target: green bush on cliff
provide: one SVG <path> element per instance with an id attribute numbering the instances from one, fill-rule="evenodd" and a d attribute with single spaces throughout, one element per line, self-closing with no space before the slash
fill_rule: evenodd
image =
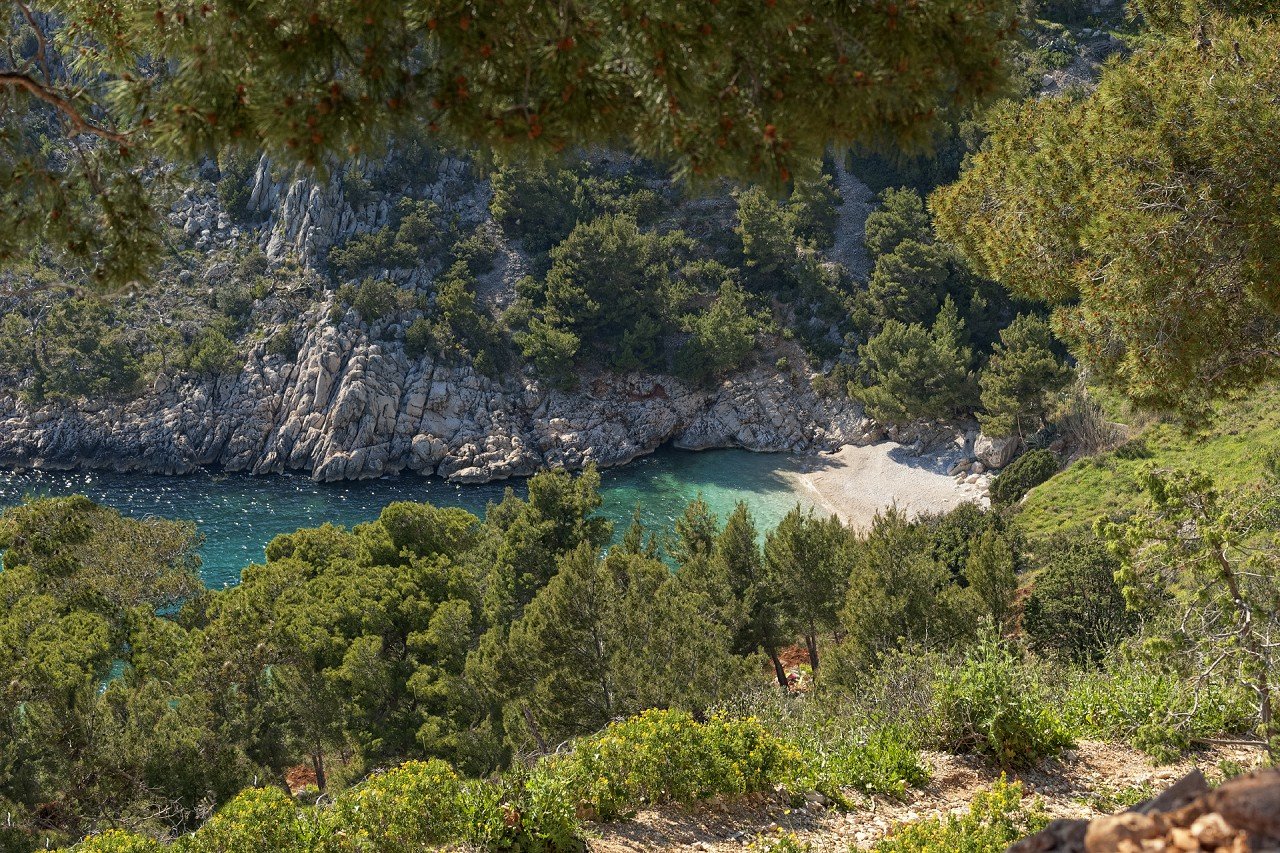
<path id="1" fill-rule="evenodd" d="M 1032 489 L 1051 478 L 1061 467 L 1056 454 L 1046 449 L 1036 449 L 1027 452 L 1004 468 L 992 483 L 989 489 L 989 498 L 994 506 L 1007 506 L 1015 504 Z"/>

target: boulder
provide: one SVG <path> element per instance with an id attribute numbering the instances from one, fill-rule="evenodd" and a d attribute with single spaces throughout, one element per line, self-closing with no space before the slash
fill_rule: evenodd
<path id="1" fill-rule="evenodd" d="M 1160 795 L 1119 814 L 1101 817 L 1091 821 L 1062 819 L 1054 821 L 1046 829 L 1011 846 L 1008 853 L 1110 853 L 1153 850 L 1180 851 L 1229 851 L 1233 853 L 1280 850 L 1280 769 L 1259 770 L 1226 782 L 1211 791 L 1203 775 L 1194 770 Z"/>
<path id="2" fill-rule="evenodd" d="M 1005 467 L 1015 458 L 1021 448 L 1021 439 L 1017 436 L 1010 436 L 999 438 L 993 438 L 981 432 L 975 441 L 974 452 L 978 459 L 988 468 L 997 469 Z"/>

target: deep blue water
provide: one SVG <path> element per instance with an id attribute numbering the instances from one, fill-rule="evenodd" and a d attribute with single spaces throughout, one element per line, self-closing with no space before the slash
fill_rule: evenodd
<path id="1" fill-rule="evenodd" d="M 372 481 L 324 484 L 293 474 L 265 476 L 196 474 L 178 477 L 90 472 L 0 472 L 0 509 L 20 502 L 27 495 L 84 494 L 127 515 L 191 519 L 204 536 L 202 576 L 212 588 L 237 583 L 242 567 L 262 559 L 264 545 L 276 535 L 327 522 L 347 526 L 376 518 L 383 506 L 397 500 L 429 501 L 438 505 L 460 506 L 482 516 L 487 502 L 500 500 L 507 486 L 523 493 L 523 480 L 477 485 L 455 485 L 438 478 L 408 475 Z M 700 493 L 722 521 L 738 500 L 746 500 L 762 530 L 773 527 L 797 500 L 782 472 L 791 464 L 786 456 L 735 450 L 692 452 L 664 450 L 626 465 L 601 472 L 603 513 L 617 523 L 620 533 L 639 500 L 646 528 L 668 532 L 688 501 Z"/>

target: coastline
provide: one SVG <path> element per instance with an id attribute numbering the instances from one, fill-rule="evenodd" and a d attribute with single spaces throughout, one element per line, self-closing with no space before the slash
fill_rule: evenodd
<path id="1" fill-rule="evenodd" d="M 967 457 L 960 448 L 950 447 L 934 452 L 914 453 L 909 447 L 890 441 L 867 445 L 847 445 L 837 451 L 792 457 L 792 464 L 782 472 L 799 498 L 820 511 L 837 516 L 846 524 L 861 530 L 867 530 L 876 514 L 894 505 L 912 517 L 922 514 L 947 511 L 967 502 L 988 503 L 984 486 L 962 482 L 947 473 L 955 463 Z"/>

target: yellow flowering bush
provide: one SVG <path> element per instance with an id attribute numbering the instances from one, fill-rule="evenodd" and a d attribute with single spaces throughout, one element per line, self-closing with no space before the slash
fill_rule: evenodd
<path id="1" fill-rule="evenodd" d="M 376 850 L 382 853 L 413 853 L 433 845 L 455 841 L 462 833 L 460 801 L 464 792 L 462 782 L 448 764 L 437 759 L 429 761 L 411 761 L 385 772 L 374 775 L 358 786 L 341 794 L 324 818 L 325 836 L 320 848 L 327 852 Z"/>
<path id="2" fill-rule="evenodd" d="M 159 853 L 162 845 L 151 839 L 120 830 L 110 830 L 88 838 L 71 849 L 77 853 Z"/>
<path id="3" fill-rule="evenodd" d="M 685 711 L 651 710 L 627 720 L 611 724 L 601 734 L 579 741 L 568 756 L 549 762 L 548 772 L 570 781 L 576 800 L 603 821 L 623 816 L 644 805 L 663 802 L 690 802 L 720 794 L 740 794 L 761 790 L 773 784 L 790 782 L 800 763 L 800 752 L 775 736 L 755 719 L 733 719 L 718 715 L 701 724 Z"/>
<path id="4" fill-rule="evenodd" d="M 274 853 L 308 853 L 316 849 L 317 827 L 308 809 L 305 813 L 289 795 L 278 787 L 246 789 L 218 811 L 195 832 L 178 840 L 172 848 L 179 853 L 259 853 L 270 850 Z"/>

